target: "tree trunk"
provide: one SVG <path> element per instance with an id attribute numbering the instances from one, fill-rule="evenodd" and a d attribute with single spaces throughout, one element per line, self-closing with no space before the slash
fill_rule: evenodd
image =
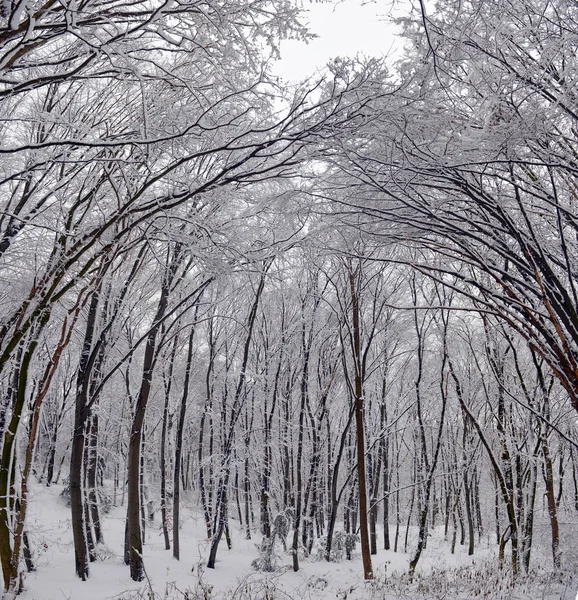
<path id="1" fill-rule="evenodd" d="M 179 533 L 180 519 L 180 476 L 182 461 L 182 446 L 187 403 L 189 392 L 189 386 L 192 363 L 194 345 L 195 325 L 193 325 L 188 340 L 187 355 L 183 388 L 179 410 L 179 416 L 177 426 L 175 444 L 175 458 L 173 476 L 173 557 L 178 560 L 180 559 L 180 537 Z M 196 321 L 198 310 L 198 303 L 195 312 L 195 321 Z M 202 437 L 200 442 L 202 445 Z M 204 485 L 204 481 L 200 482 Z M 204 488 L 202 492 L 204 495 Z"/>
<path id="2" fill-rule="evenodd" d="M 544 459 L 544 476 L 546 487 L 546 495 L 551 528 L 551 544 L 554 570 L 559 571 L 561 568 L 561 554 L 559 530 L 559 524 L 557 514 L 557 510 L 554 486 L 553 471 L 547 436 L 545 433 L 542 438 L 542 448 Z"/>
<path id="3" fill-rule="evenodd" d="M 211 545 L 207 567 L 214 568 L 219 544 L 224 531 L 227 530 L 228 545 L 230 540 L 228 533 L 227 490 L 229 483 L 231 468 L 231 460 L 236 424 L 240 417 L 243 404 L 248 362 L 255 322 L 257 315 L 260 299 L 265 286 L 266 276 L 273 262 L 270 258 L 264 263 L 255 297 L 247 321 L 247 333 L 244 345 L 242 362 L 230 416 L 229 428 L 226 433 L 222 452 L 221 475 L 217 493 L 216 510 L 216 525 Z"/>
<path id="4" fill-rule="evenodd" d="M 330 515 L 328 523 L 327 539 L 325 553 L 325 557 L 328 562 L 331 560 L 331 553 L 334 530 L 337 518 L 337 513 L 340 499 L 345 488 L 345 483 L 340 494 L 337 493 L 339 471 L 342 458 L 344 453 L 351 424 L 352 424 L 354 413 L 353 407 L 350 412 L 348 420 L 344 429 L 341 434 L 340 443 L 337 455 L 335 459 L 331 476 L 330 499 Z"/>
<path id="5" fill-rule="evenodd" d="M 442 407 L 436 444 L 433 457 L 428 469 L 425 491 L 419 526 L 418 544 L 414 555 L 410 561 L 409 568 L 409 573 L 410 579 L 413 579 L 416 567 L 426 543 L 427 527 L 427 522 L 433 479 L 441 448 L 447 401 L 447 393 L 445 377 L 444 377 L 447 358 L 447 321 L 444 321 L 443 351 L 442 362 L 440 372 L 440 392 L 442 403 Z M 424 433 L 420 422 L 420 427 L 423 438 Z M 427 463 L 426 455 L 424 453 L 424 459 Z"/>
<path id="6" fill-rule="evenodd" d="M 26 392 L 30 362 L 38 344 L 37 339 L 32 339 L 26 351 L 19 351 L 17 356 L 20 361 L 14 372 L 14 399 L 11 417 L 4 435 L 4 444 L 2 450 L 2 458 L 0 466 L 0 556 L 5 591 L 9 590 L 12 558 L 12 552 L 10 518 L 12 507 L 13 491 L 12 487 L 14 464 L 14 456 L 16 436 L 26 398 Z"/>
<path id="7" fill-rule="evenodd" d="M 353 336 L 352 345 L 354 368 L 354 392 L 357 459 L 357 469 L 359 493 L 359 518 L 362 559 L 365 579 L 373 579 L 373 572 L 371 560 L 368 524 L 368 510 L 366 480 L 365 444 L 364 415 L 363 376 L 361 340 L 360 311 L 358 293 L 356 282 L 356 274 L 350 269 L 349 280 L 352 308 Z"/>
<path id="8" fill-rule="evenodd" d="M 168 268 L 161 289 L 161 293 L 154 320 L 148 335 L 144 355 L 141 387 L 136 401 L 129 443 L 127 469 L 127 476 L 128 496 L 127 501 L 128 553 L 131 578 L 135 581 L 142 581 L 144 577 L 144 566 L 142 558 L 143 536 L 141 525 L 141 460 L 141 454 L 145 413 L 151 389 L 156 352 L 156 340 L 162 321 L 167 309 L 171 283 L 175 274 L 179 258 L 179 251 L 177 247 L 175 255 Z"/>
<path id="9" fill-rule="evenodd" d="M 168 374 L 164 375 L 165 383 L 165 398 L 163 410 L 160 449 L 160 473 L 161 479 L 160 483 L 161 517 L 163 536 L 166 550 L 170 550 L 169 521 L 167 506 L 168 502 L 167 497 L 167 471 L 166 456 L 167 436 L 169 425 L 169 416 L 170 398 L 172 387 L 174 366 L 176 353 L 178 342 L 178 334 L 176 334 L 173 341 L 173 344 L 169 359 Z"/>
<path id="10" fill-rule="evenodd" d="M 299 530 L 301 522 L 302 504 L 302 470 L 304 427 L 306 398 L 308 393 L 309 348 L 305 341 L 305 326 L 303 323 L 302 336 L 303 366 L 301 382 L 301 399 L 299 417 L 297 451 L 296 470 L 296 494 L 295 511 L 293 527 L 293 537 L 291 546 L 293 571 L 297 572 L 299 569 L 298 549 L 299 545 Z"/>
<path id="11" fill-rule="evenodd" d="M 88 407 L 88 395 L 91 366 L 91 355 L 99 298 L 99 291 L 95 291 L 92 296 L 87 317 L 86 329 L 77 377 L 77 389 L 75 407 L 75 415 L 71 454 L 70 473 L 69 477 L 71 518 L 74 545 L 76 574 L 83 582 L 89 577 L 89 560 L 85 516 L 85 493 L 83 487 L 83 472 L 85 445 L 85 431 L 90 411 Z"/>

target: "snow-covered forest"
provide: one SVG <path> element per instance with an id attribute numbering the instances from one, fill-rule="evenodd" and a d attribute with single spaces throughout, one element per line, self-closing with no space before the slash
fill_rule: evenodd
<path id="1" fill-rule="evenodd" d="M 0 555 L 5 598 L 231 599 L 348 598 L 575 598 L 578 585 L 578 6 L 574 0 L 407 1 L 390 10 L 404 49 L 391 58 L 340 57 L 322 75 L 289 85 L 271 70 L 283 39 L 308 39 L 303 2 L 284 0 L 5 0 L 0 7 Z"/>

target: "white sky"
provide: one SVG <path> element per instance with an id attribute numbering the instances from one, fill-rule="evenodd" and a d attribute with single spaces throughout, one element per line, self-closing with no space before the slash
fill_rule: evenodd
<path id="1" fill-rule="evenodd" d="M 389 20 L 390 2 L 379 0 L 372 2 L 361 0 L 343 0 L 323 3 L 308 2 L 303 4 L 306 11 L 304 21 L 309 24 L 309 29 L 319 37 L 308 43 L 292 40 L 285 40 L 281 45 L 282 59 L 274 65 L 274 71 L 283 78 L 289 80 L 298 80 L 311 76 L 317 69 L 322 69 L 329 60 L 337 56 L 354 56 L 359 53 L 369 56 L 379 56 L 391 54 L 396 44 L 394 29 Z"/>

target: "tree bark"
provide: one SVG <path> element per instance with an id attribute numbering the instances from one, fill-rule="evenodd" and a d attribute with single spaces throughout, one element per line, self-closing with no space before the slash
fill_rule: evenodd
<path id="1" fill-rule="evenodd" d="M 193 355 L 195 330 L 197 325 L 193 324 L 188 341 L 184 383 L 179 410 L 175 442 L 175 458 L 173 476 L 173 557 L 178 560 L 180 559 L 180 537 L 179 533 L 180 521 L 180 475 L 182 463 L 182 446 L 186 412 Z M 195 321 L 197 316 L 198 304 L 195 310 Z"/>
<path id="2" fill-rule="evenodd" d="M 86 532 L 83 481 L 83 471 L 85 444 L 85 430 L 89 415 L 88 402 L 88 396 L 90 372 L 90 360 L 99 300 L 99 291 L 95 291 L 92 296 L 87 317 L 86 329 L 77 377 L 77 387 L 73 436 L 71 451 L 70 476 L 69 475 L 71 517 L 75 557 L 75 567 L 77 576 L 84 582 L 89 576 L 89 561 Z"/>
<path id="3" fill-rule="evenodd" d="M 373 579 L 373 572 L 371 560 L 370 545 L 368 525 L 368 509 L 366 479 L 364 414 L 363 380 L 361 338 L 360 310 L 356 278 L 356 274 L 350 269 L 349 280 L 352 308 L 352 314 L 353 332 L 352 345 L 354 368 L 354 396 L 356 429 L 357 467 L 359 494 L 359 519 L 362 559 L 365 579 Z"/>
<path id="4" fill-rule="evenodd" d="M 128 553 L 131 578 L 135 581 L 142 581 L 144 577 L 144 566 L 142 557 L 143 539 L 141 524 L 141 454 L 144 420 L 152 383 L 153 372 L 157 347 L 156 340 L 162 321 L 167 309 L 171 285 L 177 268 L 180 256 L 179 248 L 176 248 L 174 256 L 166 271 L 161 288 L 161 293 L 153 323 L 147 337 L 143 363 L 142 379 L 139 394 L 136 401 L 129 443 L 127 469 L 127 478 L 128 492 L 127 501 Z"/>

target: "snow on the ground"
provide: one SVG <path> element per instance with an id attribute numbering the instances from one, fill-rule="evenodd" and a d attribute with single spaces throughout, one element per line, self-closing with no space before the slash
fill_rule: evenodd
<path id="1" fill-rule="evenodd" d="M 482 597 L 522 599 L 575 599 L 577 579 L 571 575 L 553 582 L 544 577 L 534 582 L 527 580 L 522 587 L 513 588 L 501 584 L 496 565 L 494 548 L 487 542 L 478 548 L 474 557 L 468 557 L 466 549 L 458 546 L 455 556 L 449 553 L 448 544 L 436 533 L 431 539 L 418 567 L 420 577 L 410 585 L 403 575 L 407 571 L 409 555 L 382 550 L 372 558 L 376 582 L 370 585 L 363 582 L 360 556 L 337 563 L 302 558 L 297 574 L 290 569 L 291 555 L 281 556 L 287 568 L 278 573 L 266 574 L 256 572 L 250 564 L 258 555 L 256 544 L 260 539 L 248 540 L 232 523 L 233 549 L 229 551 L 224 539 L 220 546 L 215 570 L 205 568 L 209 545 L 202 521 L 184 507 L 181 537 L 181 561 L 173 560 L 171 551 L 166 551 L 158 521 L 147 528 L 144 555 L 148 580 L 139 584 L 132 581 L 122 559 L 125 510 L 117 506 L 103 519 L 105 548 L 101 549 L 101 560 L 90 565 L 90 579 L 84 583 L 75 576 L 70 511 L 60 496 L 61 486 L 44 487 L 37 485 L 32 488 L 28 525 L 37 571 L 26 575 L 22 600 L 124 600 L 139 598 L 161 600 L 253 599 L 284 600 L 293 599 L 334 600 L 413 598 L 470 598 Z M 486 561 L 485 573 L 478 567 Z"/>

